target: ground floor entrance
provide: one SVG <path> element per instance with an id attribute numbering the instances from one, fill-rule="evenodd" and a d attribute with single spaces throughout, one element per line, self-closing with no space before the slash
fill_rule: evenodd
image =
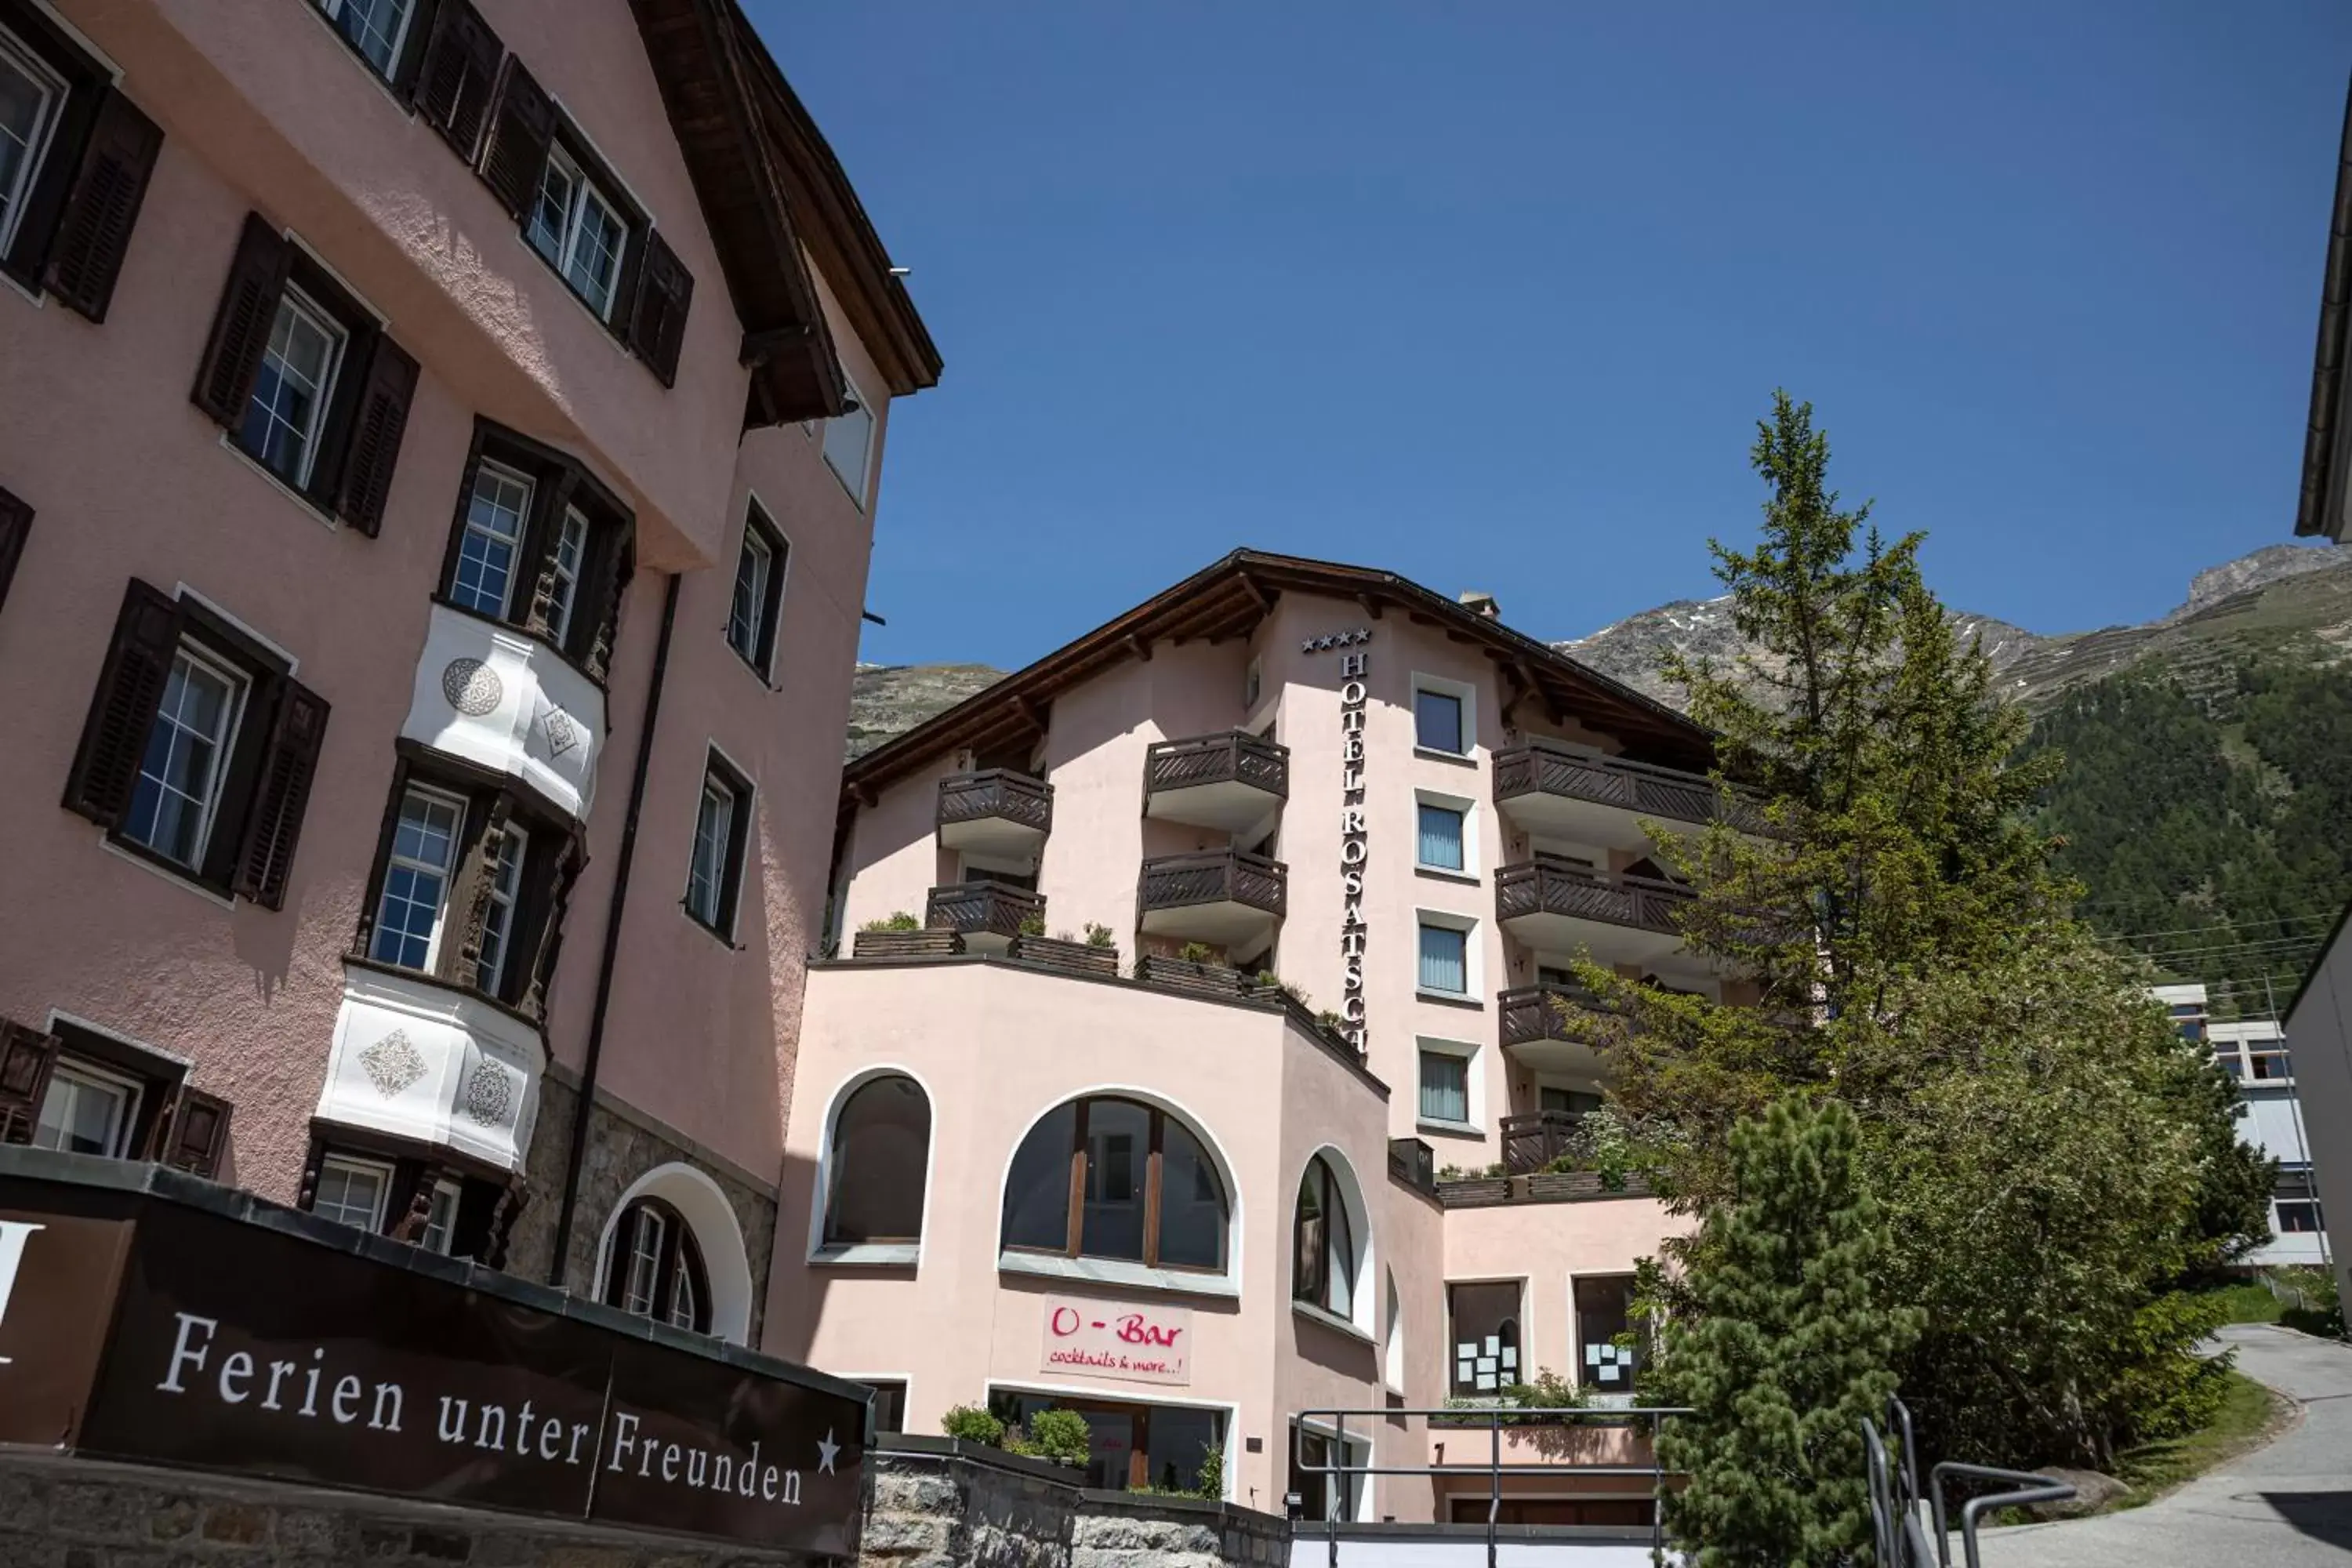
<path id="1" fill-rule="evenodd" d="M 1212 1451 L 1223 1455 L 1224 1418 L 1222 1412 L 1202 1408 L 1001 1390 L 991 1394 L 991 1412 L 1003 1421 L 1025 1427 L 1034 1415 L 1053 1408 L 1075 1411 L 1087 1420 L 1090 1440 L 1085 1484 L 1091 1488 L 1120 1489 L 1148 1486 L 1165 1490 L 1192 1489 L 1201 1485 L 1202 1462 Z"/>

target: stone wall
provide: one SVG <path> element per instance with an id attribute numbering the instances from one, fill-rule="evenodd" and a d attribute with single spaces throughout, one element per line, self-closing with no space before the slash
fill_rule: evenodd
<path id="1" fill-rule="evenodd" d="M 860 1568 L 1276 1568 L 1288 1561 L 1290 1529 L 1286 1519 L 1244 1509 L 1194 1500 L 1086 1490 L 1074 1484 L 1067 1469 L 947 1438 L 894 1436 L 869 1460 L 871 1474 Z"/>
<path id="2" fill-rule="evenodd" d="M 599 1243 L 622 1194 L 648 1170 L 673 1163 L 691 1165 L 713 1179 L 735 1210 L 751 1265 L 752 1307 L 748 1344 L 759 1346 L 778 1213 L 773 1189 L 748 1182 L 740 1171 L 684 1137 L 638 1114 L 623 1115 L 601 1097 L 593 1112 L 562 1286 L 580 1295 L 595 1295 L 594 1271 Z M 579 1099 L 575 1084 L 551 1071 L 541 1082 L 539 1111 L 525 1170 L 531 1197 L 514 1223 L 506 1262 L 507 1272 L 535 1282 L 547 1282 L 572 1122 Z"/>

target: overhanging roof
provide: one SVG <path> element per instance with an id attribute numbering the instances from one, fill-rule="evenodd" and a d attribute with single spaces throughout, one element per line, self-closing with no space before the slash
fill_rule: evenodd
<path id="1" fill-rule="evenodd" d="M 1392 610 L 1486 654 L 1514 690 L 1513 701 L 1532 701 L 1549 714 L 1572 714 L 1622 736 L 1655 761 L 1700 772 L 1711 765 L 1713 749 L 1709 733 L 1675 710 L 1573 660 L 1548 646 L 1393 573 L 1242 549 L 848 764 L 844 773 L 845 806 L 954 750 L 982 749 L 1044 731 L 1046 707 L 1055 697 L 1127 659 L 1145 658 L 1157 642 L 1220 641 L 1249 636 L 1286 590 L 1356 601 L 1371 619 Z"/>
<path id="2" fill-rule="evenodd" d="M 2347 373 L 2352 373 L 2352 94 L 2348 96 L 2324 270 L 2323 289 L 2295 532 L 2299 536 L 2324 535 L 2343 543 L 2346 520 L 2346 485 L 2352 478 L 2352 454 L 2346 447 L 2352 437 L 2352 421 L 2345 411 Z"/>

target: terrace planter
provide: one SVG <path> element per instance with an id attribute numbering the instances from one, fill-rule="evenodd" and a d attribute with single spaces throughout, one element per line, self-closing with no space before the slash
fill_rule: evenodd
<path id="1" fill-rule="evenodd" d="M 1118 968 L 1118 951 L 1114 947 L 1097 946 L 1082 942 L 1024 934 L 1013 940 L 1008 949 L 1009 957 L 1046 967 L 1070 972 L 1115 978 Z"/>
<path id="2" fill-rule="evenodd" d="M 1486 1178 L 1482 1177 L 1450 1181 L 1439 1180 L 1436 1189 L 1442 1200 L 1449 1204 L 1468 1206 L 1496 1205 L 1508 1202 L 1512 1194 L 1512 1181 L 1507 1177 Z"/>
<path id="3" fill-rule="evenodd" d="M 1148 954 L 1138 962 L 1136 978 L 1145 984 L 1190 994 L 1235 997 L 1244 994 L 1248 984 L 1241 972 L 1222 964 Z"/>
<path id="4" fill-rule="evenodd" d="M 854 933 L 852 952 L 856 959 L 877 959 L 939 958 L 964 953 L 966 945 L 961 933 L 950 930 L 919 930 L 916 931 L 861 931 Z"/>

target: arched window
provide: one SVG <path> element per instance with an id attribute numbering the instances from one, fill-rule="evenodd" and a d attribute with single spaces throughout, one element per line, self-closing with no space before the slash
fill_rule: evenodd
<path id="1" fill-rule="evenodd" d="M 1003 1205 L 1003 1245 L 1009 1249 L 1124 1260 L 1174 1269 L 1221 1271 L 1224 1266 L 1229 1203 L 1217 1172 L 1202 1142 L 1177 1118 L 1138 1101 L 1104 1097 L 1065 1103 L 1042 1118 L 1014 1155 Z"/>
<path id="2" fill-rule="evenodd" d="M 604 1302 L 633 1314 L 648 1317 L 698 1332 L 709 1332 L 710 1291 L 701 1253 L 689 1226 L 675 1208 L 659 1199 L 643 1196 L 627 1205 L 615 1227 L 604 1292 Z"/>
<path id="3" fill-rule="evenodd" d="M 1353 1235 L 1339 1178 L 1322 1154 L 1311 1158 L 1303 1177 L 1294 1220 L 1294 1299 L 1310 1303 L 1343 1318 L 1352 1318 L 1354 1279 L 1357 1258 Z"/>
<path id="4" fill-rule="evenodd" d="M 919 1238 L 923 1216 L 930 1110 L 926 1094 L 910 1078 L 895 1074 L 869 1080 L 854 1090 L 841 1107 L 835 1121 L 828 1167 L 824 1241 L 828 1245 L 915 1241 Z"/>

